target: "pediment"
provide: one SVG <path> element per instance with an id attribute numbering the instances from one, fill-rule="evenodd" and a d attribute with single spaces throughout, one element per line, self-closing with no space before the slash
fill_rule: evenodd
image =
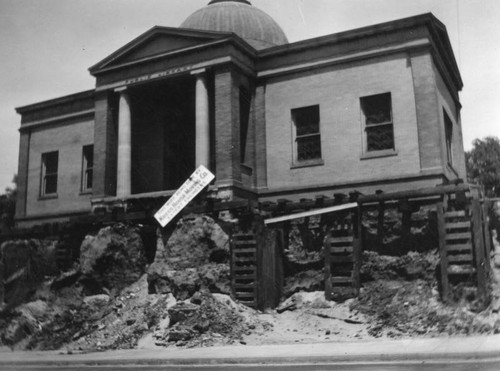
<path id="1" fill-rule="evenodd" d="M 151 29 L 132 41 L 110 55 L 89 69 L 92 74 L 96 73 L 100 70 L 116 66 L 127 64 L 172 52 L 204 44 L 223 38 L 227 37 L 230 33 L 213 32 L 201 31 L 157 26 Z"/>

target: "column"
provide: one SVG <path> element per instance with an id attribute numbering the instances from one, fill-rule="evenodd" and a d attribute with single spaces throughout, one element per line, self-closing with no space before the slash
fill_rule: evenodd
<path id="1" fill-rule="evenodd" d="M 203 165 L 209 169 L 210 161 L 210 144 L 209 121 L 209 101 L 207 83 L 205 69 L 204 69 L 191 72 L 196 76 L 196 101 L 195 105 L 196 109 L 196 141 L 195 166 Z"/>
<path id="2" fill-rule="evenodd" d="M 124 197 L 131 194 L 131 132 L 131 120 L 130 99 L 126 88 L 123 88 L 115 90 L 120 93 L 119 102 L 118 131 L 118 142 L 117 175 L 117 197 Z"/>

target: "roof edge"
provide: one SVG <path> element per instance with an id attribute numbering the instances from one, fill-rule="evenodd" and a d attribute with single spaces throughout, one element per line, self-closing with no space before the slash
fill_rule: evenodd
<path id="1" fill-rule="evenodd" d="M 39 102 L 15 108 L 15 109 L 18 114 L 22 114 L 33 111 L 49 107 L 67 103 L 77 100 L 82 100 L 92 98 L 94 97 L 95 89 L 91 89 L 55 98 L 46 100 Z"/>
<path id="2" fill-rule="evenodd" d="M 212 31 L 205 31 L 186 28 L 169 27 L 161 26 L 153 26 L 153 27 L 141 34 L 112 53 L 100 61 L 88 68 L 88 71 L 93 75 L 100 69 L 105 67 L 115 60 L 126 54 L 128 52 L 134 47 L 144 42 L 154 35 L 161 33 L 167 33 L 170 35 L 175 35 L 189 37 L 194 37 L 210 39 L 214 40 L 226 36 L 231 33 Z"/>
<path id="3" fill-rule="evenodd" d="M 431 41 L 435 45 L 441 46 L 436 49 L 442 59 L 449 69 L 459 90 L 463 89 L 463 83 L 457 63 L 451 45 L 445 25 L 439 19 L 429 12 L 418 15 L 363 27 L 309 39 L 297 41 L 297 42 L 272 47 L 257 51 L 258 58 L 262 58 L 273 57 L 296 52 L 315 47 L 336 43 L 346 42 L 352 40 L 381 34 L 382 33 L 394 32 L 417 26 L 425 26 L 429 30 Z"/>

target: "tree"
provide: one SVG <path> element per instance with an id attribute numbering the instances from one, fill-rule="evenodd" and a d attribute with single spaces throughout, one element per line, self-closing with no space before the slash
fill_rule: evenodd
<path id="1" fill-rule="evenodd" d="M 496 137 L 490 137 L 490 136 L 483 139 L 475 139 L 473 142 L 473 149 L 465 153 L 466 161 L 467 174 L 470 182 L 483 186 L 487 196 L 500 196 L 500 140 Z"/>
<path id="2" fill-rule="evenodd" d="M 17 193 L 17 175 L 14 175 L 13 181 L 14 185 L 14 189 L 9 187 L 5 189 L 5 193 L 0 196 L 0 230 L 4 230 L 6 228 L 11 229 L 14 225 L 15 208 Z"/>

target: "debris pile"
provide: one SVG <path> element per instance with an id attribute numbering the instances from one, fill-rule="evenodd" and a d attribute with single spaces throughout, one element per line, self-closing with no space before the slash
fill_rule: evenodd
<path id="1" fill-rule="evenodd" d="M 207 289 L 212 292 L 230 294 L 229 239 L 222 229 L 210 218 L 203 216 L 198 216 L 181 220 L 171 235 L 160 236 L 154 262 L 148 269 L 148 281 L 150 293 L 171 293 L 179 300 L 186 300 L 201 289 Z"/>
<path id="2" fill-rule="evenodd" d="M 249 334 L 259 323 L 253 310 L 234 302 L 228 295 L 204 293 L 195 293 L 191 299 L 178 303 L 168 310 L 170 322 L 167 327 L 161 326 L 154 332 L 155 344 L 165 346 L 171 345 L 192 347 L 199 346 L 207 346 L 238 343 L 244 343 L 243 336 Z"/>

